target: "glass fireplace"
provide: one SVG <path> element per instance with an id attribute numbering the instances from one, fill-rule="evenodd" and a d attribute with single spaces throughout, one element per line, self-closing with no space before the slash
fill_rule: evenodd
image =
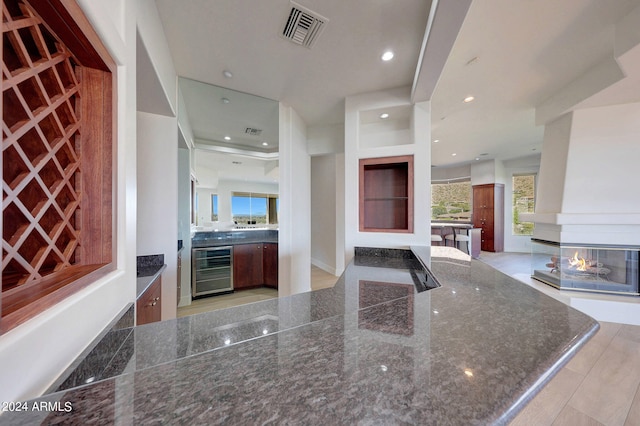
<path id="1" fill-rule="evenodd" d="M 584 244 L 568 244 L 532 239 L 532 278 L 560 289 L 639 295 L 639 263 L 640 247 L 594 245 Z"/>

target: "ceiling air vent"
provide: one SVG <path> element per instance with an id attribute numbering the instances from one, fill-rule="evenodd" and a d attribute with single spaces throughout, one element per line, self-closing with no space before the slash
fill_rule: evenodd
<path id="1" fill-rule="evenodd" d="M 245 133 L 253 136 L 259 136 L 263 130 L 254 128 L 248 127 L 247 127 L 245 131 Z"/>
<path id="2" fill-rule="evenodd" d="M 329 20 L 314 12 L 299 5 L 294 2 L 290 2 L 291 6 L 290 12 L 283 31 L 282 36 L 296 44 L 311 48 L 323 30 L 325 25 Z"/>

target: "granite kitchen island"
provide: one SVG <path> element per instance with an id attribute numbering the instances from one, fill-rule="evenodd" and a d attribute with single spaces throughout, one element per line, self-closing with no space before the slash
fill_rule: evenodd
<path id="1" fill-rule="evenodd" d="M 420 247 L 409 250 L 357 249 L 355 257 L 335 287 L 132 328 L 128 353 L 116 358 L 124 367 L 110 377 L 101 377 L 89 384 L 52 393 L 35 401 L 71 403 L 73 411 L 5 413 L 0 418 L 3 424 L 71 422 L 81 424 L 339 424 L 454 424 L 467 425 L 506 424 L 598 329 L 597 321 L 450 247 Z"/>

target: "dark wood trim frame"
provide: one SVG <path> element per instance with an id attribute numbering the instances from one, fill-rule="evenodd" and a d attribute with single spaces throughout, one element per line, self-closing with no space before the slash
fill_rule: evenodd
<path id="1" fill-rule="evenodd" d="M 413 233 L 414 223 L 414 159 L 413 155 L 370 158 L 364 158 L 359 160 L 359 232 L 365 232 L 407 233 Z M 378 168 L 392 168 L 395 166 L 406 167 L 406 195 L 398 198 L 401 201 L 406 201 L 406 207 L 402 209 L 395 209 L 392 211 L 374 212 L 377 214 L 383 215 L 388 214 L 401 214 L 406 221 L 406 226 L 389 228 L 366 226 L 367 218 L 372 212 L 367 210 L 365 191 L 372 182 L 367 182 L 366 170 L 371 167 Z M 373 182 L 373 185 L 381 184 L 381 182 Z M 390 195 L 389 199 L 394 198 Z"/>

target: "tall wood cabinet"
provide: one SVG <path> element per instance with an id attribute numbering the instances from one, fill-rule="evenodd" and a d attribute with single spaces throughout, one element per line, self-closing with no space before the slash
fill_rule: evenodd
<path id="1" fill-rule="evenodd" d="M 473 220 L 474 228 L 481 228 L 481 250 L 493 252 L 502 252 L 504 249 L 504 185 L 496 183 L 492 184 L 477 185 L 473 186 Z"/>

